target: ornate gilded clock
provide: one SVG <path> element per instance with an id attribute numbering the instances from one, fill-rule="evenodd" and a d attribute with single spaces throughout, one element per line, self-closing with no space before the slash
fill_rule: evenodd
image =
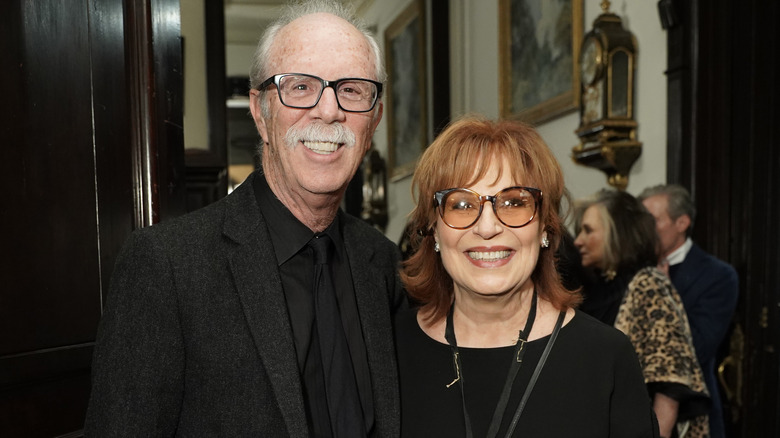
<path id="1" fill-rule="evenodd" d="M 579 62 L 581 83 L 580 98 L 580 126 L 575 132 L 581 141 L 573 150 L 573 158 L 577 163 L 600 169 L 607 174 L 609 184 L 621 189 L 626 188 L 631 167 L 641 153 L 641 143 L 636 140 L 637 123 L 634 118 L 634 80 L 636 53 L 636 41 L 633 35 L 623 28 L 621 19 L 615 14 L 608 12 L 610 2 L 605 0 L 601 4 L 603 12 L 594 20 L 593 27 L 583 38 Z"/>

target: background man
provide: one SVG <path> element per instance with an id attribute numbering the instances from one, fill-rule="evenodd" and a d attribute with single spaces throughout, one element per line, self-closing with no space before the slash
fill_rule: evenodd
<path id="1" fill-rule="evenodd" d="M 671 280 L 681 297 L 690 323 L 694 346 L 713 402 L 710 414 L 710 431 L 713 438 L 725 437 L 722 408 L 715 373 L 716 353 L 728 330 L 737 303 L 738 293 L 738 278 L 734 268 L 704 251 L 690 239 L 695 217 L 695 207 L 688 192 L 684 187 L 672 184 L 655 186 L 645 189 L 638 197 L 655 218 L 663 256 L 662 269 L 667 269 Z"/>
<path id="2" fill-rule="evenodd" d="M 94 356 L 93 390 L 85 428 L 87 435 L 168 436 L 398 436 L 400 427 L 396 369 L 390 320 L 393 312 L 403 301 L 396 270 L 400 255 L 396 246 L 372 227 L 338 210 L 346 187 L 363 159 L 382 114 L 381 91 L 386 76 L 377 42 L 337 1 L 308 1 L 289 8 L 283 17 L 266 31 L 257 48 L 251 74 L 251 112 L 262 140 L 262 167 L 223 200 L 187 216 L 135 232 L 127 242 L 115 269 Z M 316 251 L 323 241 L 323 256 Z"/>

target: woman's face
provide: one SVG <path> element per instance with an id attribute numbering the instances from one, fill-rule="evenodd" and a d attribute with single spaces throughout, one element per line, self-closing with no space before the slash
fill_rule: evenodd
<path id="1" fill-rule="evenodd" d="M 439 245 L 443 265 L 453 280 L 456 297 L 464 293 L 488 296 L 497 295 L 533 287 L 530 277 L 536 265 L 539 254 L 543 227 L 540 226 L 539 210 L 531 222 L 521 228 L 509 228 L 498 220 L 489 201 L 483 204 L 482 213 L 477 222 L 467 229 L 454 229 L 445 224 L 438 215 L 435 230 L 435 238 Z M 482 195 L 494 195 L 501 190 L 512 186 L 521 185 L 521 181 L 513 181 L 509 164 L 493 162 L 485 177 L 472 186 L 466 187 Z M 503 166 L 502 177 L 494 184 L 500 166 Z"/>
<path id="2" fill-rule="evenodd" d="M 600 212 L 596 206 L 590 206 L 585 211 L 583 215 L 581 227 L 574 243 L 580 253 L 583 266 L 587 267 L 603 269 L 604 256 L 603 252 L 604 238 L 605 232 Z"/>

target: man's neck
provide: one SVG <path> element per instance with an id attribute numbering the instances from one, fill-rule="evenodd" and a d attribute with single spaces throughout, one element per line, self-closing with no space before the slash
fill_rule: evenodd
<path id="1" fill-rule="evenodd" d="M 270 166 L 264 166 L 264 173 L 270 189 L 280 202 L 302 223 L 315 233 L 324 231 L 333 221 L 338 211 L 343 196 L 346 190 L 346 186 L 336 192 L 322 194 L 307 192 L 302 189 L 296 190 L 285 188 L 278 182 L 280 178 L 277 171 Z"/>
<path id="2" fill-rule="evenodd" d="M 341 197 L 337 195 L 324 195 L 312 194 L 309 196 L 300 196 L 282 191 L 274 191 L 272 185 L 272 190 L 277 197 L 290 211 L 299 221 L 316 233 L 325 230 L 333 221 L 338 211 Z"/>

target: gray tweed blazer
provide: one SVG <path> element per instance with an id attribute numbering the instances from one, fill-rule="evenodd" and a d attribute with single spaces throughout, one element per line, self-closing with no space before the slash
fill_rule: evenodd
<path id="1" fill-rule="evenodd" d="M 306 437 L 308 431 L 290 321 L 268 229 L 257 205 L 252 182 L 253 176 L 227 197 L 203 209 L 158 225 L 135 231 L 127 241 L 117 261 L 99 329 L 93 363 L 92 391 L 85 427 L 86 436 L 233 436 Z M 371 375 L 376 424 L 372 436 L 394 437 L 400 434 L 400 419 L 397 371 L 390 316 L 403 302 L 398 274 L 399 252 L 396 246 L 371 226 L 340 212 Z"/>

